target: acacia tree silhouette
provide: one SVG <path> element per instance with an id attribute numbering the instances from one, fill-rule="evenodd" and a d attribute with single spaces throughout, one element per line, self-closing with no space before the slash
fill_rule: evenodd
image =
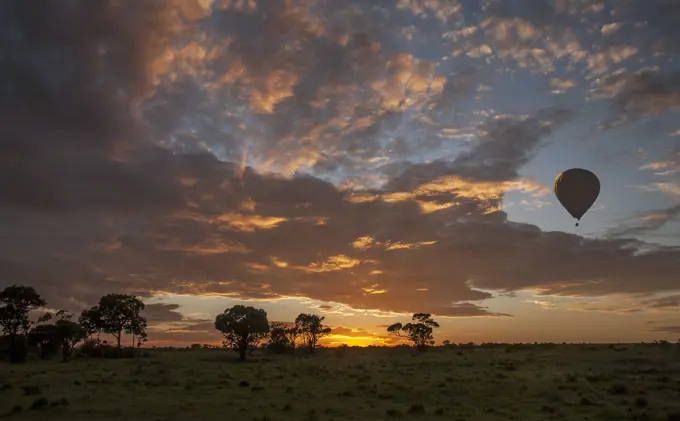
<path id="1" fill-rule="evenodd" d="M 425 313 L 415 313 L 412 317 L 412 321 L 404 325 L 401 323 L 397 323 L 390 325 L 387 329 L 388 333 L 398 337 L 408 338 L 418 349 L 422 351 L 426 350 L 428 346 L 434 345 L 433 329 L 440 327 L 438 323 L 432 319 L 431 314 Z"/>

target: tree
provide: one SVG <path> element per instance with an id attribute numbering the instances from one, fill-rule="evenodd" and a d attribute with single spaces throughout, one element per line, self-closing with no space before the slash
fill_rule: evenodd
<path id="1" fill-rule="evenodd" d="M 451 341 L 449 340 L 445 340 L 441 343 L 446 347 L 447 347 L 451 345 Z"/>
<path id="2" fill-rule="evenodd" d="M 272 322 L 270 325 L 269 343 L 266 345 L 269 349 L 277 353 L 284 353 L 290 344 L 286 332 L 287 327 L 285 323 L 277 322 Z"/>
<path id="3" fill-rule="evenodd" d="M 27 352 L 26 349 L 25 338 L 32 324 L 28 316 L 30 311 L 46 305 L 46 301 L 37 293 L 33 287 L 16 285 L 12 285 L 5 288 L 0 294 L 0 325 L 5 335 L 7 335 L 10 343 L 9 356 L 11 362 L 21 362 L 25 361 Z"/>
<path id="4" fill-rule="evenodd" d="M 54 341 L 54 336 L 52 330 L 54 326 L 46 323 L 52 319 L 52 314 L 48 312 L 39 317 L 26 336 L 28 346 L 35 346 L 38 351 L 38 355 L 42 360 L 47 358 L 56 352 L 56 344 Z"/>
<path id="5" fill-rule="evenodd" d="M 431 318 L 431 315 L 426 313 L 417 313 L 412 316 L 412 321 L 403 326 L 402 323 L 396 323 L 387 327 L 387 332 L 395 336 L 404 337 L 411 341 L 420 351 L 427 349 L 427 346 L 434 345 L 433 328 L 439 328 L 439 324 Z"/>
<path id="6" fill-rule="evenodd" d="M 145 307 L 144 303 L 135 296 L 120 294 L 108 294 L 100 298 L 98 306 L 93 307 L 89 310 L 84 311 L 80 318 L 84 323 L 85 329 L 89 332 L 95 331 L 110 334 L 116 338 L 117 344 L 117 348 L 121 349 L 121 339 L 123 332 L 137 336 L 137 337 L 145 335 L 146 324 L 146 320 L 140 313 Z"/>
<path id="7" fill-rule="evenodd" d="M 41 358 L 47 358 L 49 349 L 55 351 L 57 347 L 61 347 L 62 353 L 62 361 L 66 362 L 70 360 L 74 346 L 79 342 L 87 337 L 87 331 L 78 323 L 72 321 L 73 314 L 60 309 L 53 318 L 52 313 L 47 313 L 40 317 L 39 323 L 51 320 L 56 317 L 55 324 L 39 324 L 32 329 L 31 334 L 33 341 L 38 343 L 40 350 L 40 354 Z"/>
<path id="8" fill-rule="evenodd" d="M 41 359 L 46 359 L 56 353 L 58 343 L 55 339 L 54 324 L 40 324 L 42 325 L 37 325 L 32 328 L 27 335 L 27 339 L 28 345 L 37 347 L 38 355 Z"/>
<path id="9" fill-rule="evenodd" d="M 65 362 L 69 361 L 71 357 L 73 349 L 76 344 L 87 337 L 87 331 L 79 323 L 72 321 L 70 316 L 68 317 L 64 317 L 54 323 L 54 333 L 57 340 L 61 343 L 62 353 L 62 361 Z"/>
<path id="10" fill-rule="evenodd" d="M 99 342 L 99 337 L 102 331 L 101 313 L 100 313 L 98 305 L 93 307 L 82 311 L 81 315 L 79 318 L 78 322 L 86 331 L 89 338 L 95 333 L 97 333 L 96 341 Z"/>
<path id="11" fill-rule="evenodd" d="M 139 317 L 134 320 L 126 330 L 126 333 L 131 334 L 133 339 L 132 343 L 132 347 L 135 348 L 135 340 L 136 342 L 136 347 L 141 347 L 142 343 L 147 341 L 147 335 L 146 331 L 147 325 L 147 321 L 144 317 Z"/>
<path id="12" fill-rule="evenodd" d="M 295 324 L 284 329 L 284 333 L 287 339 L 287 341 L 291 348 L 292 353 L 295 353 L 296 343 L 297 339 L 300 337 L 301 333 L 299 327 Z"/>
<path id="13" fill-rule="evenodd" d="M 215 320 L 215 328 L 222 333 L 225 347 L 230 347 L 239 353 L 240 360 L 245 360 L 248 348 L 257 346 L 258 343 L 268 335 L 270 329 L 266 311 L 262 309 L 257 309 L 251 306 L 235 305 L 217 316 Z"/>
<path id="14" fill-rule="evenodd" d="M 297 316 L 295 323 L 300 335 L 304 340 L 310 352 L 313 353 L 317 345 L 319 339 L 331 333 L 331 328 L 323 325 L 324 317 L 320 317 L 317 315 L 301 313 Z"/>

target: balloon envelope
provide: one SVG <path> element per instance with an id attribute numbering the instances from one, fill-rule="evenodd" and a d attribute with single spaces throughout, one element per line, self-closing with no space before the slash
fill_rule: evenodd
<path id="1" fill-rule="evenodd" d="M 555 194 L 562 205 L 572 216 L 578 220 L 587 212 L 594 203 L 598 196 L 600 191 L 600 183 L 598 177 L 590 171 L 579 168 L 574 168 L 563 172 L 556 177 L 554 184 L 554 188 Z"/>

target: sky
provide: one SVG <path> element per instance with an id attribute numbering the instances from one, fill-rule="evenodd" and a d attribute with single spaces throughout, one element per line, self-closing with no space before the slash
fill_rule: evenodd
<path id="1" fill-rule="evenodd" d="M 79 312 L 110 292 L 134 294 L 145 300 L 150 345 L 220 343 L 213 318 L 235 303 L 266 309 L 270 321 L 292 321 L 301 311 L 323 315 L 335 332 L 323 344 L 395 344 L 384 328 L 417 312 L 431 313 L 441 325 L 435 338 L 457 342 L 630 342 L 680 338 L 680 3 L 673 0 L 537 0 L 530 2 L 511 0 L 143 0 L 42 2 L 39 7 L 21 0 L 0 3 L 0 37 L 5 41 L 0 59 L 0 285 L 33 285 L 51 307 Z M 578 227 L 554 196 L 552 185 L 557 174 L 573 166 L 589 169 L 601 179 L 601 193 Z"/>

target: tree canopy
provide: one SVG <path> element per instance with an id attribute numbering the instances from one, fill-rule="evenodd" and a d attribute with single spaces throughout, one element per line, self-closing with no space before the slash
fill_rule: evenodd
<path id="1" fill-rule="evenodd" d="M 331 328 L 322 324 L 326 317 L 321 317 L 317 315 L 301 313 L 296 317 L 295 324 L 297 330 L 304 340 L 310 352 L 313 352 L 317 345 L 319 339 L 330 334 L 331 332 Z"/>
<path id="2" fill-rule="evenodd" d="M 89 335 L 96 332 L 110 334 L 116 338 L 117 342 L 117 347 L 121 348 L 121 339 L 123 332 L 133 335 L 133 338 L 146 338 L 146 332 L 147 322 L 145 318 L 141 316 L 141 312 L 145 307 L 144 303 L 135 296 L 120 294 L 108 294 L 100 298 L 98 305 L 84 311 L 81 315 L 79 320 Z"/>
<path id="3" fill-rule="evenodd" d="M 247 350 L 252 347 L 256 347 L 270 332 L 270 328 L 266 311 L 262 309 L 257 309 L 251 306 L 235 305 L 217 316 L 215 320 L 215 328 L 221 332 L 223 336 L 225 346 L 232 348 L 238 352 L 240 360 L 245 360 Z"/>
<path id="4" fill-rule="evenodd" d="M 0 325 L 4 334 L 8 336 L 10 347 L 9 353 L 10 361 L 15 362 L 20 362 L 24 361 L 26 357 L 25 344 L 25 337 L 33 324 L 29 318 L 29 311 L 45 306 L 46 302 L 36 291 L 32 286 L 11 285 L 0 291 Z"/>
<path id="5" fill-rule="evenodd" d="M 391 325 L 387 328 L 387 332 L 395 336 L 407 338 L 410 341 L 417 347 L 422 350 L 423 350 L 435 343 L 433 333 L 433 328 L 439 328 L 439 324 L 431 318 L 431 314 L 425 313 L 417 313 L 412 316 L 411 322 L 404 325 L 401 323 L 396 323 Z"/>

